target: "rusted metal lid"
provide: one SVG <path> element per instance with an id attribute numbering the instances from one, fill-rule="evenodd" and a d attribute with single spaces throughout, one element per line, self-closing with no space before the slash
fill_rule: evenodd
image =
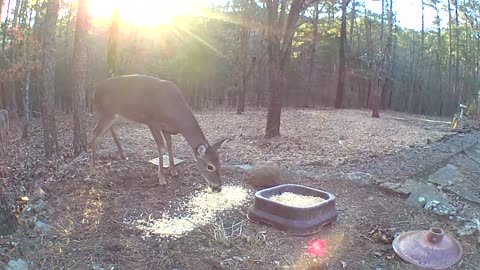
<path id="1" fill-rule="evenodd" d="M 394 239 L 393 244 L 393 248 L 397 255 L 405 261 L 413 264 L 417 266 L 432 269 L 446 269 L 459 262 L 463 254 L 463 250 L 459 242 L 455 239 L 445 234 L 441 228 L 431 228 L 430 230 L 412 231 L 403 233 Z"/>

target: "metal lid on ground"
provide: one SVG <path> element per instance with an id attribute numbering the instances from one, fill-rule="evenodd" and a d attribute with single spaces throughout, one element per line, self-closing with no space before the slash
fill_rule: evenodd
<path id="1" fill-rule="evenodd" d="M 455 239 L 445 234 L 441 228 L 431 228 L 430 230 L 412 231 L 403 233 L 394 239 L 393 244 L 393 248 L 397 255 L 405 261 L 420 267 L 431 269 L 446 269 L 459 262 L 463 254 L 463 250 L 459 242 Z"/>

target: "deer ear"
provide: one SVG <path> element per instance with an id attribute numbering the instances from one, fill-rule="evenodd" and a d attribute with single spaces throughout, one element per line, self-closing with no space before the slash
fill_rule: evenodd
<path id="1" fill-rule="evenodd" d="M 196 148 L 196 154 L 201 157 L 204 157 L 206 153 L 207 147 L 205 145 L 201 144 Z"/>
<path id="2" fill-rule="evenodd" d="M 212 146 L 214 150 L 215 149 L 217 151 L 221 149 L 223 145 L 228 139 L 229 138 L 225 138 L 217 142 Z"/>

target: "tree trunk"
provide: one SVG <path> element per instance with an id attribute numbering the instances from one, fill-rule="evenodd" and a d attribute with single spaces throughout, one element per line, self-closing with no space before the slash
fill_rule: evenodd
<path id="1" fill-rule="evenodd" d="M 385 69 L 385 54 L 386 52 L 383 40 L 384 40 L 384 28 L 385 0 L 381 0 L 382 2 L 381 22 L 380 35 L 380 48 L 379 52 L 382 51 L 383 55 L 376 54 L 373 58 L 373 63 L 370 63 L 374 71 L 370 73 L 373 75 L 373 79 L 371 80 L 373 93 L 372 96 L 373 99 L 372 104 L 372 117 L 379 118 L 379 109 L 380 105 L 383 86 L 384 82 L 385 74 L 384 67 Z"/>
<path id="2" fill-rule="evenodd" d="M 31 44 L 25 40 L 23 47 L 24 83 L 25 90 L 24 105 L 24 117 L 25 121 L 23 127 L 23 131 L 22 138 L 25 139 L 28 137 L 28 131 L 31 119 L 32 113 L 31 115 L 30 105 L 31 85 L 29 65 L 29 55 L 32 48 L 29 46 L 34 46 L 33 43 Z M 25 37 L 29 36 L 30 31 L 30 27 L 32 20 L 33 9 L 31 9 L 29 15 L 28 21 L 25 21 L 24 30 L 24 35 Z M 25 7 L 26 10 L 26 4 Z"/>
<path id="3" fill-rule="evenodd" d="M 5 0 L 0 0 L 0 18 L 2 16 L 4 1 Z"/>
<path id="4" fill-rule="evenodd" d="M 350 20 L 349 39 L 349 44 L 348 42 L 349 51 L 351 52 L 353 45 L 353 37 L 354 29 L 356 18 L 356 6 L 357 4 L 355 0 L 352 0 L 352 10 L 350 16 Z"/>
<path id="5" fill-rule="evenodd" d="M 252 0 L 243 0 L 242 5 L 243 5 L 242 20 L 240 38 L 240 65 L 239 92 L 239 96 L 237 110 L 237 114 L 241 114 L 245 111 L 246 93 L 247 71 L 248 59 L 247 61 L 248 55 L 248 39 L 250 32 L 248 26 L 249 22 L 250 2 Z"/>
<path id="6" fill-rule="evenodd" d="M 280 65 L 279 61 L 276 59 L 271 59 L 274 60 L 270 63 L 269 74 L 270 79 L 269 90 L 269 104 L 267 114 L 267 118 L 265 134 L 265 138 L 271 138 L 280 135 L 280 125 L 282 102 L 282 95 L 281 95 L 283 87 Z"/>
<path id="7" fill-rule="evenodd" d="M 394 25 L 393 18 L 393 0 L 389 0 L 389 7 L 387 19 L 388 21 L 388 35 L 385 50 L 386 54 L 385 69 L 386 74 L 383 86 L 382 85 L 381 104 L 382 108 L 387 108 L 387 100 L 388 92 L 393 90 L 392 89 L 393 80 L 390 78 L 393 78 L 394 74 L 392 70 L 392 63 L 394 63 L 393 56 L 393 23 Z"/>
<path id="8" fill-rule="evenodd" d="M 438 97 L 439 102 L 438 115 L 442 115 L 443 106 L 444 98 L 442 81 L 443 83 L 442 68 L 442 61 L 440 56 L 441 50 L 441 42 L 442 38 L 441 33 L 441 27 L 440 10 L 438 6 L 437 7 L 437 2 L 434 2 L 434 8 L 436 12 L 437 35 L 437 41 L 436 62 L 436 76 L 439 76 L 440 80 L 435 83 L 435 86 L 439 88 L 438 91 L 439 99 Z"/>
<path id="9" fill-rule="evenodd" d="M 448 37 L 449 42 L 448 59 L 448 91 L 452 91 L 452 57 L 453 50 L 452 41 L 452 19 L 451 8 L 451 4 L 450 0 L 447 0 L 448 18 L 448 31 L 449 39 Z"/>
<path id="10" fill-rule="evenodd" d="M 2 30 L 3 34 L 2 39 L 2 50 L 5 50 L 6 40 L 7 30 L 8 20 L 10 8 L 11 0 L 8 0 L 6 13 L 5 20 L 2 25 Z"/>
<path id="11" fill-rule="evenodd" d="M 268 23 L 267 27 L 268 35 L 268 39 L 269 73 L 270 80 L 269 103 L 267 114 L 267 119 L 265 133 L 265 138 L 271 138 L 280 135 L 280 125 L 282 102 L 282 97 L 285 87 L 284 79 L 285 77 L 285 71 L 290 61 L 292 43 L 295 29 L 300 13 L 306 8 L 305 4 L 305 0 L 294 0 L 290 2 L 290 7 L 287 9 L 287 0 L 282 0 L 280 4 L 277 0 L 266 0 L 266 4 L 268 13 L 267 19 Z"/>
<path id="12" fill-rule="evenodd" d="M 88 46 L 87 42 L 89 25 L 88 16 L 88 0 L 79 0 L 75 34 L 73 61 L 73 68 L 72 68 L 74 76 L 73 80 L 74 84 L 73 87 L 73 100 L 74 130 L 73 139 L 74 155 L 77 156 L 83 152 L 87 152 L 87 140 L 85 123 L 86 105 L 85 93 L 86 91 L 87 77 L 88 59 L 87 52 Z"/>
<path id="13" fill-rule="evenodd" d="M 15 68 L 17 60 L 17 48 L 16 41 L 18 37 L 18 33 L 12 31 L 10 43 L 9 58 L 9 62 L 13 70 L 10 74 L 11 76 L 8 84 L 10 89 L 10 95 L 9 95 L 11 99 L 9 108 L 11 112 L 11 116 L 14 118 L 17 118 L 18 109 L 17 96 L 16 85 L 17 87 L 17 72 Z M 19 12 L 21 7 L 26 0 L 20 1 L 22 0 L 17 0 L 16 2 L 13 16 L 12 27 L 11 29 L 15 29 L 17 28 Z"/>
<path id="14" fill-rule="evenodd" d="M 346 10 L 350 0 L 342 0 L 342 15 L 341 24 L 340 43 L 339 62 L 338 77 L 337 90 L 335 104 L 335 108 L 340 108 L 342 104 L 344 92 L 345 78 L 345 71 L 346 67 L 345 54 L 346 32 L 347 17 Z"/>
<path id="15" fill-rule="evenodd" d="M 456 40 L 455 48 L 456 46 L 455 59 L 456 63 L 455 64 L 455 73 L 454 88 L 454 92 L 458 97 L 458 98 L 457 102 L 461 102 L 461 96 L 459 92 L 459 84 L 460 82 L 459 77 L 460 73 L 459 70 L 460 63 L 459 46 L 460 48 L 459 39 L 460 34 L 459 31 L 459 23 L 458 4 L 458 0 L 454 0 L 455 16 L 455 42 Z"/>
<path id="16" fill-rule="evenodd" d="M 55 80 L 55 63 L 56 27 L 58 16 L 59 4 L 59 0 L 48 0 L 45 20 L 44 31 L 45 38 L 43 41 L 43 63 L 42 67 L 43 73 L 43 92 L 41 96 L 42 98 L 42 117 L 44 132 L 44 144 L 46 157 L 49 159 L 58 157 L 58 145 L 56 125 L 54 96 L 55 92 L 54 86 Z"/>
<path id="17" fill-rule="evenodd" d="M 17 225 L 18 225 L 17 220 L 15 216 L 11 211 L 12 207 L 8 204 L 4 196 L 4 193 L 2 189 L 0 189 L 0 236 L 6 236 L 10 235 L 14 233 Z"/>
<path id="18" fill-rule="evenodd" d="M 315 6 L 313 18 L 313 35 L 311 47 L 309 63 L 308 72 L 308 76 L 307 87 L 305 95 L 303 107 L 309 107 L 309 104 L 311 100 L 311 90 L 313 86 L 313 73 L 315 61 L 316 48 L 317 44 L 318 34 L 319 9 L 319 4 L 318 2 Z"/>

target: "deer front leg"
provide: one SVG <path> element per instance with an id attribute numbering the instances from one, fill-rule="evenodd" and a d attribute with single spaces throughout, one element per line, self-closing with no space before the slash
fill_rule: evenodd
<path id="1" fill-rule="evenodd" d="M 168 151 L 169 161 L 169 168 L 171 176 L 177 176 L 178 174 L 178 173 L 174 164 L 173 147 L 172 136 L 168 132 L 162 131 L 167 147 Z"/>
<path id="2" fill-rule="evenodd" d="M 165 176 L 164 178 L 163 171 L 164 171 L 163 164 L 163 147 L 164 141 L 161 130 L 155 127 L 149 126 L 149 128 L 155 140 L 159 154 L 159 159 L 158 172 L 157 170 L 160 185 L 165 185 L 166 183 Z"/>

